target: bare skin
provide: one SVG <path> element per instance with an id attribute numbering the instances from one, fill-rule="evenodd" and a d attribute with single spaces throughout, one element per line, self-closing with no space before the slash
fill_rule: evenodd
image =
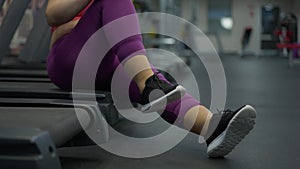
<path id="1" fill-rule="evenodd" d="M 58 26 L 56 30 L 52 33 L 51 42 L 51 46 L 60 38 L 65 35 L 71 32 L 71 30 L 75 27 L 79 20 L 72 21 L 75 16 L 89 4 L 90 0 L 49 0 L 48 3 L 46 13 L 47 21 L 50 26 Z M 154 74 L 150 66 L 150 64 L 146 56 L 142 55 L 137 55 L 128 60 L 124 65 L 126 72 L 133 77 L 133 79 L 137 84 L 141 93 L 144 89 L 146 80 Z M 184 118 L 184 124 L 185 128 L 197 134 L 200 134 L 204 125 L 208 118 L 211 113 L 206 107 L 200 105 L 192 108 L 187 112 Z M 140 72 L 136 73 L 139 69 L 136 65 L 142 66 L 144 70 Z"/>
<path id="2" fill-rule="evenodd" d="M 51 41 L 50 45 L 51 44 L 50 48 L 51 47 L 52 47 L 53 44 L 59 39 L 63 36 L 71 32 L 71 31 L 77 24 L 79 20 L 73 20 L 75 21 L 70 21 L 58 27 L 57 28 L 52 34 Z"/>
<path id="3" fill-rule="evenodd" d="M 56 30 L 53 32 L 51 40 L 51 47 L 59 38 L 68 33 L 75 27 L 78 22 L 78 20 L 76 21 L 72 21 L 73 18 L 82 10 L 89 4 L 90 0 L 49 0 L 47 5 L 46 14 L 47 21 L 50 26 L 58 26 Z"/>

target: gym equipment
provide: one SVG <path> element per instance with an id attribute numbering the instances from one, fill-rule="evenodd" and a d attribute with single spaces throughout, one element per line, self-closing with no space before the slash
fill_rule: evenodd
<path id="1" fill-rule="evenodd" d="M 96 107 L 98 105 L 86 104 L 79 104 L 75 105 L 70 101 L 50 99 L 41 100 L 31 99 L 7 99 L 7 100 L 0 98 L 0 110 L 1 116 L 0 120 L 3 120 L 0 125 L 1 128 L 16 128 L 20 127 L 27 128 L 37 128 L 49 131 L 50 135 L 54 142 L 57 147 L 62 146 L 69 141 L 75 136 L 79 134 L 83 129 L 88 130 L 92 127 L 97 127 L 98 131 L 103 131 L 98 138 L 101 138 L 101 141 L 106 142 L 108 138 L 108 134 L 106 129 L 105 120 L 100 112 Z M 67 133 L 63 132 L 59 128 L 69 129 Z M 20 103 L 16 103 L 17 100 Z M 78 119 L 80 119 L 80 124 Z"/>
<path id="2" fill-rule="evenodd" d="M 1 131 L 0 138 L 0 148 L 5 147 L 0 155 L 0 168 L 25 168 L 42 169 L 46 168 L 57 169 L 61 168 L 58 157 L 56 153 L 55 147 L 66 146 L 75 146 L 79 145 L 94 144 L 86 136 L 81 127 L 74 111 L 74 104 L 72 101 L 72 93 L 60 90 L 49 81 L 46 70 L 37 70 L 33 71 L 29 69 L 25 71 L 21 69 L 0 69 L 0 113 L 3 120 L 0 119 L 0 127 Z M 104 118 L 100 118 L 104 115 L 107 122 L 112 125 L 118 121 L 118 113 L 113 104 L 110 94 L 106 92 L 96 93 L 98 105 L 91 105 L 85 104 L 80 106 L 89 110 L 88 117 L 93 120 L 90 123 L 92 127 L 97 127 L 97 130 L 101 131 L 99 138 L 105 142 L 108 138 L 107 126 L 105 126 Z M 88 93 L 75 93 L 85 99 Z M 61 133 L 67 128 L 69 136 Z M 99 108 L 103 114 L 99 116 L 100 113 Z M 61 128 L 53 128 L 55 125 Z M 63 116 L 66 120 L 61 120 Z M 47 127 L 41 125 L 47 124 Z M 50 115 L 53 120 L 49 119 Z M 69 130 L 71 127 L 72 131 Z"/>
<path id="3" fill-rule="evenodd" d="M 49 49 L 50 37 L 50 29 L 46 22 L 44 15 L 46 8 L 46 3 L 39 12 L 37 16 L 36 21 L 24 47 L 19 57 L 16 65 L 1 65 L 0 72 L 0 76 L 1 78 L 5 77 L 5 81 L 18 81 L 16 80 L 26 81 L 26 78 L 31 78 L 27 81 L 33 81 L 33 78 L 46 78 L 41 81 L 49 81 L 48 76 L 46 71 L 46 67 L 45 63 L 42 63 L 46 58 Z M 5 20 L 1 26 L 0 31 L 0 35 L 1 39 L 0 44 L 2 45 L 0 48 L 0 64 L 9 49 L 9 44 L 11 41 L 12 37 L 21 21 L 23 15 L 30 1 L 17 1 L 12 3 L 5 18 Z M 12 24 L 13 28 L 10 28 Z M 40 56 L 44 56 L 41 59 Z"/>
<path id="4" fill-rule="evenodd" d="M 1 150 L 0 157 L 0 168 L 9 168 L 20 169 L 24 168 L 39 169 L 61 169 L 61 167 L 56 151 L 54 144 L 47 132 L 32 128 L 33 129 L 27 128 L 14 128 L 10 129 L 0 128 L 0 146 Z"/>
<path id="5" fill-rule="evenodd" d="M 7 53 L 8 52 L 10 43 L 17 29 L 19 24 L 21 21 L 26 9 L 30 2 L 30 0 L 23 0 L 21 1 L 13 1 L 6 15 L 0 28 L 0 35 L 1 39 L 0 44 L 0 62 L 1 62 L 3 58 Z"/>
<path id="6" fill-rule="evenodd" d="M 99 140 L 105 142 L 108 140 L 107 126 L 94 107 L 90 105 L 80 105 L 80 109 L 76 105 L 77 113 L 76 115 L 72 104 L 60 102 L 56 104 L 52 102 L 36 104 L 37 103 L 25 103 L 27 100 L 20 101 L 20 104 L 16 104 L 14 101 L 10 104 L 8 100 L 5 100 L 4 105 L 1 101 L 0 114 L 0 145 L 1 149 L 0 158 L 0 168 L 23 168 L 44 169 L 48 168 L 55 169 L 61 169 L 58 157 L 55 147 L 60 147 L 80 134 L 83 129 L 88 130 L 92 127 L 96 127 L 99 131 Z M 81 119 L 79 124 L 78 118 Z"/>
<path id="7" fill-rule="evenodd" d="M 250 55 L 254 55 L 253 52 L 246 51 L 246 50 L 249 45 L 251 37 L 253 31 L 252 27 L 246 27 L 244 30 L 244 32 L 241 40 L 242 48 L 241 57 L 242 57 Z"/>
<path id="8" fill-rule="evenodd" d="M 24 63 L 39 62 L 41 63 L 46 61 L 46 56 L 48 55 L 49 51 L 50 41 L 51 37 L 50 28 L 46 20 L 45 14 L 47 2 L 44 3 L 42 10 L 41 8 L 39 12 L 37 15 L 33 28 L 30 33 L 26 43 L 19 57 L 19 60 Z"/>
<path id="9" fill-rule="evenodd" d="M 55 148 L 63 146 L 68 143 L 73 146 L 81 145 L 86 145 L 86 142 L 78 141 L 78 135 L 82 135 L 82 130 L 84 129 L 89 130 L 89 128 L 97 131 L 101 131 L 99 137 L 104 143 L 108 138 L 108 132 L 106 124 L 100 113 L 99 108 L 107 119 L 113 119 L 112 115 L 118 115 L 116 110 L 113 105 L 108 103 L 105 94 L 97 94 L 97 100 L 101 100 L 104 102 L 99 102 L 98 105 L 92 105 L 87 102 L 85 104 L 75 105 L 76 109 L 79 107 L 82 117 L 74 112 L 74 104 L 71 99 L 71 93 L 61 91 L 55 94 L 50 94 L 51 98 L 39 98 L 35 95 L 36 98 L 25 97 L 20 99 L 17 94 L 15 98 L 11 92 L 9 98 L 0 91 L 0 147 L 6 147 L 3 152 L 0 153 L 0 168 L 25 168 L 42 169 L 47 168 L 56 169 L 60 169 L 59 160 Z M 89 93 L 76 93 L 82 96 L 83 100 L 89 98 Z M 108 123 L 112 124 L 116 122 L 107 120 Z M 40 96 L 50 95 L 40 93 Z M 94 144 L 91 140 L 88 144 Z M 80 119 L 81 125 L 79 124 L 78 117 Z M 4 85 L 2 81 L 0 85 Z M 26 83 L 28 88 L 30 86 Z M 85 123 L 81 124 L 83 120 Z M 20 90 L 20 95 L 22 94 Z M 82 140 L 87 140 L 86 138 Z"/>
<path id="10" fill-rule="evenodd" d="M 58 99 L 66 101 L 72 101 L 72 94 L 76 94 L 80 98 L 84 99 L 90 97 L 90 91 L 85 91 L 74 93 L 69 92 L 58 89 L 54 84 L 50 83 L 30 82 L 26 81 L 24 82 L 20 81 L 6 82 L 2 81 L 0 84 L 0 98 L 15 98 L 32 99 L 36 99 L 35 102 L 37 103 L 42 102 L 38 100 L 47 99 Z M 104 114 L 106 118 L 108 123 L 112 125 L 118 122 L 119 118 L 119 114 L 114 106 L 113 100 L 109 92 L 98 91 L 95 95 L 100 109 Z"/>
<path id="11" fill-rule="evenodd" d="M 289 14 L 285 14 L 281 19 L 279 25 L 280 30 L 282 30 L 282 28 L 285 28 L 289 35 L 287 40 L 291 43 L 294 43 L 298 41 L 298 20 L 296 15 L 292 13 L 287 13 Z"/>
<path id="12" fill-rule="evenodd" d="M 20 78 L 48 78 L 48 74 L 47 74 L 46 70 L 23 70 L 19 69 L 21 70 L 15 69 L 0 69 L 0 77 L 8 77 L 6 78 L 10 77 L 15 78 L 13 77 Z"/>
<path id="13" fill-rule="evenodd" d="M 300 44 L 296 43 L 278 43 L 277 46 L 278 49 L 283 49 L 281 50 L 285 49 L 290 50 L 289 54 L 288 55 L 289 65 L 291 68 L 294 64 L 299 63 L 300 63 L 300 61 L 294 57 L 294 53 L 298 53 L 298 51 L 300 48 Z"/>
<path id="14" fill-rule="evenodd" d="M 2 7 L 5 0 L 0 0 L 0 9 Z"/>
<path id="15" fill-rule="evenodd" d="M 281 50 L 283 56 L 285 57 L 289 57 L 289 55 L 292 51 L 294 55 L 294 57 L 298 57 L 298 50 L 289 50 L 292 48 L 286 48 L 284 44 L 288 44 L 288 46 L 298 42 L 298 21 L 297 16 L 292 13 L 288 13 L 290 14 L 285 14 L 282 16 L 277 29 L 275 32 L 275 34 L 278 38 L 279 43 L 281 43 L 281 45 L 279 44 L 277 44 L 277 48 Z"/>
<path id="16" fill-rule="evenodd" d="M 47 23 L 45 17 L 45 13 L 47 1 L 37 15 L 33 28 L 30 33 L 27 39 L 27 42 L 24 47 L 16 61 L 18 63 L 15 65 L 1 65 L 0 72 L 0 77 L 23 77 L 22 75 L 29 77 L 41 77 L 39 72 L 35 71 L 44 71 L 42 76 L 47 78 L 46 67 L 45 63 L 47 55 L 49 51 L 50 39 L 50 28 Z M 0 45 L 0 63 L 2 62 L 7 53 L 9 49 L 9 45 L 11 41 L 13 36 L 16 31 L 28 6 L 30 0 L 26 0 L 24 1 L 13 1 L 3 22 L 0 28 L 0 38 L 1 36 Z M 23 70 L 26 69 L 26 72 Z"/>
<path id="17" fill-rule="evenodd" d="M 14 77 L 15 78 L 7 77 L 1 77 L 0 75 L 0 82 L 32 82 L 47 83 L 51 83 L 50 79 L 46 78 L 30 78 Z"/>

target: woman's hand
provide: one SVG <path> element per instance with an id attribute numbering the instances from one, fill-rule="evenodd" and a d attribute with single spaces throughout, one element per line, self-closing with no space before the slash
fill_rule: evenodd
<path id="1" fill-rule="evenodd" d="M 47 21 L 50 26 L 56 26 L 61 25 L 70 21 L 82 10 L 88 5 L 91 0 L 49 0 L 48 3 L 46 11 L 46 15 Z"/>

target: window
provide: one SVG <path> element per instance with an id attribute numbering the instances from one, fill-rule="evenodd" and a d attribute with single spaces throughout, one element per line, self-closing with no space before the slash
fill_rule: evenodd
<path id="1" fill-rule="evenodd" d="M 217 0 L 209 0 L 208 3 L 208 23 L 209 31 L 212 32 L 220 34 L 229 34 L 231 31 L 233 27 L 233 20 L 231 14 L 231 0 L 221 0 L 223 1 Z"/>

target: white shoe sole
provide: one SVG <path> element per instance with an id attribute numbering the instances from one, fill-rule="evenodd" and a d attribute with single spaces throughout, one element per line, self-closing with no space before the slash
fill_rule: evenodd
<path id="1" fill-rule="evenodd" d="M 147 104 L 142 106 L 140 110 L 145 113 L 149 112 L 153 112 L 161 110 L 163 107 L 164 109 L 165 104 L 168 104 L 181 98 L 185 93 L 185 88 L 179 85 L 174 89 L 174 90 L 168 93 L 162 97 L 159 98 Z"/>
<path id="2" fill-rule="evenodd" d="M 207 153 L 209 157 L 223 157 L 231 152 L 235 147 L 235 146 L 239 144 L 245 136 L 249 134 L 250 131 L 254 128 L 256 116 L 256 112 L 254 108 L 251 106 L 247 105 L 241 109 L 231 120 L 228 125 L 225 131 L 222 133 L 215 139 L 210 143 L 207 149 Z"/>

